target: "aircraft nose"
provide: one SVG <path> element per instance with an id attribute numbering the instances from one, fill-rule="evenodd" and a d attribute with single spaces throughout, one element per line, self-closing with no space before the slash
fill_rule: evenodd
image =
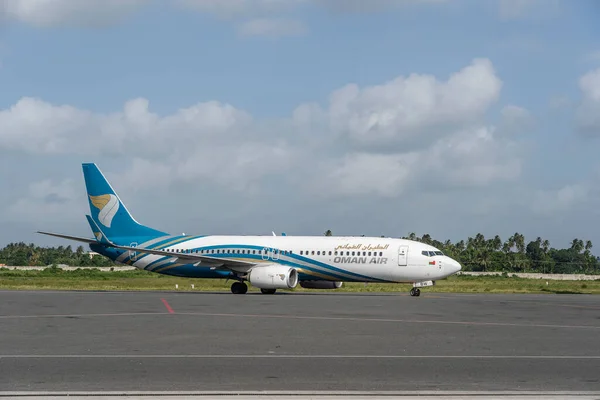
<path id="1" fill-rule="evenodd" d="M 453 259 L 451 259 L 451 266 L 452 274 L 454 274 L 460 271 L 461 271 L 462 267 L 460 263 L 457 261 Z"/>

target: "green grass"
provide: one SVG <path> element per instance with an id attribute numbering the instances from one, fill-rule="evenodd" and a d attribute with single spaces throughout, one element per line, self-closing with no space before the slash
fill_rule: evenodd
<path id="1" fill-rule="evenodd" d="M 219 279 L 196 279 L 172 277 L 138 270 L 133 271 L 103 272 L 89 268 L 71 271 L 49 268 L 42 271 L 25 271 L 0 268 L 0 289 L 23 290 L 175 290 L 175 284 L 179 286 L 178 291 L 229 291 L 230 282 Z M 445 280 L 437 281 L 434 287 L 424 288 L 422 292 L 473 293 L 555 293 L 600 294 L 600 280 L 590 281 L 557 281 L 537 279 L 527 279 L 505 276 L 488 276 L 484 277 L 464 276 L 453 276 Z M 409 292 L 411 284 L 384 284 L 344 283 L 343 287 L 334 291 L 341 292 Z M 322 290 L 304 289 L 299 286 L 293 291 L 304 292 L 315 292 L 319 291 L 334 292 L 333 290 Z M 249 285 L 249 292 L 259 290 Z M 190 288 L 193 283 L 195 288 Z"/>

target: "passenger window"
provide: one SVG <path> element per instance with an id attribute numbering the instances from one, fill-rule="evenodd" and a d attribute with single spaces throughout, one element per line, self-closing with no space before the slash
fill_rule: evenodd
<path id="1" fill-rule="evenodd" d="M 315 253 L 314 249 L 311 253 L 313 256 Z"/>
<path id="2" fill-rule="evenodd" d="M 332 251 L 329 251 L 329 255 L 331 256 L 332 255 Z"/>
<path id="3" fill-rule="evenodd" d="M 381 252 L 379 252 L 379 256 L 383 256 L 383 253 Z"/>
<path id="4" fill-rule="evenodd" d="M 372 252 L 368 252 L 368 256 L 371 256 Z"/>

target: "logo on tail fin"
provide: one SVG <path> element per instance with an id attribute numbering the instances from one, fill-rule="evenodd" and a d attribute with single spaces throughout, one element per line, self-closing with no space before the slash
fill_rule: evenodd
<path id="1" fill-rule="evenodd" d="M 116 196 L 112 194 L 104 194 L 106 195 L 93 196 L 89 196 L 92 204 L 100 210 L 98 217 L 99 222 L 103 225 L 109 228 L 111 227 L 112 220 L 119 208 L 119 202 Z"/>

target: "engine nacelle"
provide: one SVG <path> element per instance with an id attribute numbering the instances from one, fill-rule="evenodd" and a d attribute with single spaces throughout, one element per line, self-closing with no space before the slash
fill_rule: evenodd
<path id="1" fill-rule="evenodd" d="M 291 289 L 296 287 L 298 283 L 298 274 L 295 268 L 279 265 L 270 265 L 268 266 L 259 266 L 251 269 L 248 275 L 248 280 L 252 286 L 263 289 Z"/>
<path id="2" fill-rule="evenodd" d="M 300 286 L 304 288 L 311 289 L 337 289 L 341 287 L 343 283 L 344 282 L 333 281 L 319 280 L 317 281 L 304 281 L 300 282 Z"/>

